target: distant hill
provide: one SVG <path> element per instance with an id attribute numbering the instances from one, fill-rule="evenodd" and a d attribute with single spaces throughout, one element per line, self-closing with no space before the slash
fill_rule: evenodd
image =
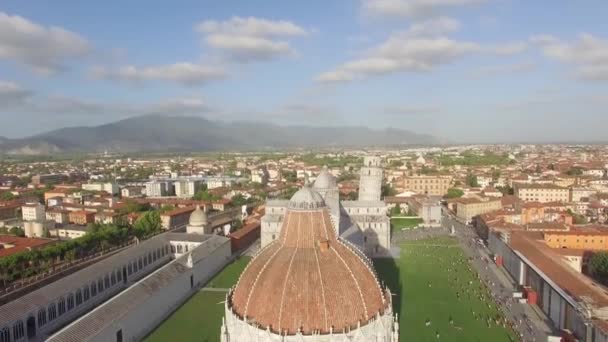
<path id="1" fill-rule="evenodd" d="M 432 136 L 399 129 L 374 130 L 364 127 L 346 126 L 342 127 L 283 126 L 262 122 L 247 122 L 243 121 L 228 123 L 208 120 L 200 117 L 172 117 L 153 115 L 134 117 L 103 125 L 90 127 L 68 127 L 25 138 L 15 139 L 0 139 L 0 153 L 13 154 L 49 154 L 65 152 L 95 152 L 108 151 L 112 152 L 177 151 L 246 150 L 265 148 L 330 147 L 354 147 L 422 144 L 431 144 L 439 142 Z"/>

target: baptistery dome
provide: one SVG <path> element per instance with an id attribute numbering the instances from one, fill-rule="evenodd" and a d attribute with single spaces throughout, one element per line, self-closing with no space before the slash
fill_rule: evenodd
<path id="1" fill-rule="evenodd" d="M 189 218 L 189 226 L 203 226 L 208 223 L 208 219 L 206 211 L 203 210 L 197 205 L 196 209 L 192 212 Z"/>
<path id="2" fill-rule="evenodd" d="M 237 284 L 228 295 L 226 305 L 226 322 L 222 330 L 222 341 L 253 341 L 250 329 L 265 332 L 267 337 L 257 341 L 275 341 L 278 336 L 305 335 L 326 336 L 328 341 L 338 341 L 337 336 L 351 334 L 360 329 L 359 336 L 369 336 L 356 341 L 395 341 L 398 335 L 392 314 L 390 292 L 380 286 L 371 262 L 354 247 L 338 238 L 327 208 L 319 194 L 314 190 L 306 186 L 292 197 L 287 208 L 279 238 L 260 251 L 249 264 L 242 274 Z"/>
<path id="3" fill-rule="evenodd" d="M 317 177 L 314 183 L 314 188 L 317 189 L 332 189 L 337 187 L 337 182 L 335 177 L 329 172 L 327 168 L 324 168 L 320 174 Z"/>

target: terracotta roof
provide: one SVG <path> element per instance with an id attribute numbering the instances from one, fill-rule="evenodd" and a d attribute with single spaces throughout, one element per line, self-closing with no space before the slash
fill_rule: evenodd
<path id="1" fill-rule="evenodd" d="M 336 237 L 336 233 L 331 222 L 328 210 L 324 208 L 310 210 L 287 210 L 279 238 L 270 244 L 253 259 L 241 276 L 238 283 L 229 300 L 233 310 L 241 318 L 277 333 L 295 334 L 300 329 L 305 335 L 314 332 L 329 333 L 331 328 L 335 332 L 356 328 L 358 323 L 365 324 L 378 314 L 383 314 L 391 304 L 378 282 L 372 267 L 368 260 Z"/>
<path id="2" fill-rule="evenodd" d="M 48 244 L 54 243 L 56 241 L 44 239 L 30 238 L 18 237 L 10 235 L 0 235 L 0 244 L 13 245 L 13 247 L 0 248 L 0 257 L 8 256 L 16 253 L 25 251 L 34 248 L 38 248 Z"/>
<path id="3" fill-rule="evenodd" d="M 576 300 L 581 301 L 590 300 L 593 306 L 600 307 L 608 306 L 608 295 L 590 279 L 583 275 L 573 270 L 559 259 L 555 257 L 556 253 L 542 242 L 535 239 L 539 234 L 524 232 L 512 232 L 511 237 L 510 244 L 513 249 L 518 251 L 522 254 L 565 292 Z"/>

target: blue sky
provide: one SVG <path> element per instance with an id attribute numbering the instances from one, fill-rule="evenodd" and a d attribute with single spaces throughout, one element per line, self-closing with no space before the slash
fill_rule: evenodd
<path id="1" fill-rule="evenodd" d="M 95 125 L 143 114 L 198 115 L 215 120 L 261 120 L 284 124 L 333 125 L 361 125 L 375 128 L 396 127 L 433 135 L 451 142 L 560 141 L 606 141 L 608 94 L 608 2 L 597 0 L 528 1 L 510 0 L 222 1 L 4 1 L 0 5 L 0 100 L 1 136 L 22 137 L 65 126 Z"/>

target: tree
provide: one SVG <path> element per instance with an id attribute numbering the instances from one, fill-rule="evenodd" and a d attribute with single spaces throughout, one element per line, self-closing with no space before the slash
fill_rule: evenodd
<path id="1" fill-rule="evenodd" d="M 467 185 L 471 187 L 479 187 L 478 181 L 477 180 L 477 176 L 473 175 L 472 173 L 468 173 L 465 180 L 466 184 Z"/>
<path id="2" fill-rule="evenodd" d="M 11 234 L 20 237 L 25 237 L 25 233 L 24 230 L 18 227 L 14 227 L 9 230 L 9 234 Z"/>
<path id="3" fill-rule="evenodd" d="M 205 189 L 203 190 L 199 190 L 193 197 L 194 200 L 201 201 L 210 201 L 210 202 L 219 200 L 222 197 L 209 193 L 209 191 Z"/>
<path id="4" fill-rule="evenodd" d="M 458 188 L 449 188 L 446 195 L 446 198 L 451 199 L 455 198 L 459 198 L 463 196 L 464 195 L 464 191 Z"/>
<path id="5" fill-rule="evenodd" d="M 133 224 L 134 233 L 137 237 L 141 239 L 146 237 L 161 230 L 162 226 L 159 211 L 148 211 L 135 221 L 134 226 Z"/>
<path id="6" fill-rule="evenodd" d="M 231 205 L 236 207 L 240 207 L 249 203 L 250 203 L 250 200 L 245 198 L 241 193 L 234 195 L 231 199 Z"/>
<path id="7" fill-rule="evenodd" d="M 12 200 L 16 198 L 12 193 L 7 191 L 8 192 L 4 192 L 0 193 L 0 200 L 4 201 L 8 201 Z"/>
<path id="8" fill-rule="evenodd" d="M 175 206 L 173 205 L 167 204 L 169 205 L 164 205 L 159 209 L 159 213 L 164 213 L 175 209 Z"/>
<path id="9" fill-rule="evenodd" d="M 401 214 L 402 212 L 401 208 L 399 203 L 398 203 L 392 208 L 391 208 L 390 212 L 390 216 L 397 216 Z"/>
<path id="10" fill-rule="evenodd" d="M 290 170 L 282 170 L 282 174 L 286 181 L 291 183 L 295 183 L 297 180 L 297 175 L 296 171 Z"/>
<path id="11" fill-rule="evenodd" d="M 396 168 L 400 167 L 404 165 L 402 161 L 398 160 L 395 160 L 391 161 L 389 165 L 390 167 L 394 167 Z"/>
<path id="12" fill-rule="evenodd" d="M 381 187 L 381 193 L 382 197 L 393 196 L 395 196 L 397 193 L 395 189 L 390 185 L 392 184 L 383 184 Z"/>
<path id="13" fill-rule="evenodd" d="M 604 251 L 593 254 L 589 261 L 589 268 L 590 272 L 594 278 L 605 284 L 608 280 L 608 252 L 602 252 Z"/>

